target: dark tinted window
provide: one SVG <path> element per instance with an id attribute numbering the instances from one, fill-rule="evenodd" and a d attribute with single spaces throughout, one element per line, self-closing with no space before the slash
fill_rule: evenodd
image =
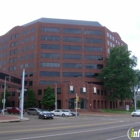
<path id="1" fill-rule="evenodd" d="M 63 59 L 82 59 L 82 55 L 78 54 L 63 54 Z"/>
<path id="2" fill-rule="evenodd" d="M 64 47 L 63 45 L 63 50 L 67 50 L 76 51 L 81 51 L 82 50 L 82 46 L 77 46 L 65 45 Z"/>
<path id="3" fill-rule="evenodd" d="M 81 38 L 75 37 L 63 37 L 63 41 L 66 42 L 81 42 L 83 40 Z"/>
<path id="4" fill-rule="evenodd" d="M 102 43 L 102 39 L 92 38 L 85 38 L 84 41 L 86 43 L 94 43 L 101 44 Z"/>
<path id="5" fill-rule="evenodd" d="M 56 50 L 60 50 L 60 45 L 50 44 L 41 44 L 41 49 L 49 49 Z"/>
<path id="6" fill-rule="evenodd" d="M 94 78 L 98 76 L 98 73 L 85 73 L 85 77 L 90 78 Z"/>
<path id="7" fill-rule="evenodd" d="M 55 33 L 60 32 L 60 28 L 47 27 L 43 27 L 42 26 L 41 31 L 46 32 L 57 32 Z"/>
<path id="8" fill-rule="evenodd" d="M 41 40 L 52 41 L 60 41 L 60 37 L 58 36 L 41 36 Z"/>
<path id="9" fill-rule="evenodd" d="M 63 77 L 82 77 L 82 72 L 63 72 Z"/>
<path id="10" fill-rule="evenodd" d="M 86 30 L 85 29 L 84 34 L 94 35 L 98 35 L 101 36 L 102 35 L 102 31 L 96 30 Z"/>
<path id="11" fill-rule="evenodd" d="M 82 64 L 74 63 L 63 63 L 63 67 L 66 68 L 82 68 Z"/>
<path id="12" fill-rule="evenodd" d="M 90 55 L 85 55 L 85 60 L 103 60 L 103 57 L 102 56 Z"/>
<path id="13" fill-rule="evenodd" d="M 85 51 L 91 51 L 98 52 L 102 52 L 103 50 L 103 48 L 101 47 L 95 47 L 89 46 L 85 46 Z"/>
<path id="14" fill-rule="evenodd" d="M 41 53 L 40 56 L 42 58 L 49 58 L 56 59 L 60 58 L 60 54 L 54 53 Z"/>
<path id="15" fill-rule="evenodd" d="M 81 34 L 82 33 L 81 29 L 74 29 L 66 28 L 62 30 L 64 31 L 62 32 L 66 33 L 77 34 Z"/>
<path id="16" fill-rule="evenodd" d="M 53 77 L 60 77 L 60 72 L 56 72 L 46 71 L 40 71 L 40 76 Z"/>

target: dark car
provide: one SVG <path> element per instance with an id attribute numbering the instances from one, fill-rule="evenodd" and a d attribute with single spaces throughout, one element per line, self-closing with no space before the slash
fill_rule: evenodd
<path id="1" fill-rule="evenodd" d="M 40 113 L 39 111 L 38 118 L 41 119 L 41 118 L 44 119 L 53 119 L 54 116 L 51 112 L 47 111 L 41 111 Z"/>

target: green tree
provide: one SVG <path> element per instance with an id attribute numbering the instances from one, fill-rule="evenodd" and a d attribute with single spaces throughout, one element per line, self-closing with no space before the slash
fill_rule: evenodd
<path id="1" fill-rule="evenodd" d="M 102 69 L 100 75 L 99 73 L 99 77 L 104 83 L 105 88 L 109 91 L 110 91 L 110 97 L 109 95 L 110 100 L 120 100 L 122 106 L 122 102 L 126 99 L 128 99 L 132 98 L 133 94 L 131 88 L 136 78 L 135 72 L 133 68 L 137 65 L 137 60 L 135 56 L 131 57 L 130 58 L 131 53 L 132 52 L 128 51 L 127 47 L 123 46 L 119 47 L 115 47 L 110 50 L 110 55 L 106 58 L 105 63 L 105 67 Z"/>
<path id="2" fill-rule="evenodd" d="M 27 96 L 25 100 L 25 106 L 28 107 L 35 107 L 37 102 L 36 99 L 36 97 L 34 91 L 32 89 L 28 89 L 27 92 Z"/>
<path id="3" fill-rule="evenodd" d="M 137 103 L 137 107 L 140 108 L 140 100 L 138 100 Z"/>
<path id="4" fill-rule="evenodd" d="M 55 100 L 55 95 L 52 90 L 50 86 L 48 86 L 45 91 L 41 101 L 41 104 L 45 106 L 43 107 L 49 110 L 50 108 L 50 107 L 54 106 Z"/>
<path id="5" fill-rule="evenodd" d="M 6 88 L 5 97 L 6 101 L 5 106 L 6 107 L 10 106 L 10 102 L 9 99 L 8 99 L 10 95 L 7 89 Z M 2 108 L 3 105 L 2 100 L 4 96 L 4 91 L 1 95 L 0 100 L 0 105 Z"/>

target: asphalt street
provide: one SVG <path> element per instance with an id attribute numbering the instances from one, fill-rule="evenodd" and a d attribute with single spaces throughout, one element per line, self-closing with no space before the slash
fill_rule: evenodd
<path id="1" fill-rule="evenodd" d="M 19 122 L 5 123 L 1 123 L 0 126 L 0 140 L 128 140 L 127 131 L 131 128 L 135 128 L 135 130 L 139 130 L 140 128 L 140 117 L 131 117 L 130 115 L 114 116 L 103 116 L 101 115 L 97 116 L 91 115 L 75 117 L 56 117 L 55 116 L 53 120 L 41 120 L 36 116 L 30 116 L 26 115 L 31 119 L 29 121 Z M 135 140 L 139 139 L 140 140 L 140 136 L 136 139 L 135 137 Z"/>

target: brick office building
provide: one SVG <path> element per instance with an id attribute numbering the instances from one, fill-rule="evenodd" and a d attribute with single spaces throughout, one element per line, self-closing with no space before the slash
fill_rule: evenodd
<path id="1" fill-rule="evenodd" d="M 0 64 L 2 69 L 11 74 L 21 76 L 23 68 L 26 72 L 25 78 L 26 77 L 25 85 L 35 91 L 38 102 L 38 106 L 41 107 L 40 101 L 42 97 L 44 91 L 49 84 L 53 89 L 57 89 L 57 104 L 58 108 L 66 108 L 75 109 L 75 98 L 76 92 L 80 99 L 78 103 L 78 109 L 86 109 L 90 110 L 104 108 L 118 108 L 118 102 L 112 102 L 108 101 L 107 95 L 109 94 L 104 88 L 102 83 L 96 78 L 101 69 L 104 67 L 104 62 L 105 58 L 109 53 L 110 49 L 115 46 L 128 45 L 123 41 L 122 41 L 118 33 L 113 32 L 108 29 L 97 22 L 87 21 L 70 20 L 54 19 L 46 18 L 43 18 L 33 21 L 22 26 L 17 26 L 13 28 L 4 35 L 0 37 Z M 18 100 L 16 97 L 14 101 L 16 107 L 18 104 Z"/>

